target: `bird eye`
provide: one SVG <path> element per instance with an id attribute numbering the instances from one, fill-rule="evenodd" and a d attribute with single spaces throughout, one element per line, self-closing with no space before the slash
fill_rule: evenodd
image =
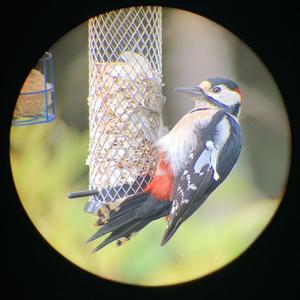
<path id="1" fill-rule="evenodd" d="M 221 88 L 217 86 L 218 87 L 214 87 L 213 90 L 214 93 L 219 93 L 221 90 Z"/>

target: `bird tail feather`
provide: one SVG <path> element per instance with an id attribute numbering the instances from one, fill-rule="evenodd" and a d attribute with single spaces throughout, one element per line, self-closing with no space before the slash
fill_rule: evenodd
<path id="1" fill-rule="evenodd" d="M 109 217 L 105 220 L 100 221 L 101 228 L 86 241 L 90 242 L 107 234 L 111 233 L 108 237 L 101 242 L 94 250 L 94 253 L 108 244 L 116 240 L 117 240 L 117 245 L 121 245 L 132 237 L 136 233 L 147 225 L 152 221 L 168 214 L 172 204 L 168 201 L 157 201 L 148 193 L 142 192 L 128 197 L 116 208 L 112 211 L 110 211 Z"/>

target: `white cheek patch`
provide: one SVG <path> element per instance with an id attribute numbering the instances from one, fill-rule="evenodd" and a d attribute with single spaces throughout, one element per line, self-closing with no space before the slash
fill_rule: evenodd
<path id="1" fill-rule="evenodd" d="M 226 105 L 227 106 L 231 106 L 241 102 L 241 97 L 239 93 L 231 90 L 225 89 L 224 89 L 219 93 L 207 93 L 209 96 L 221 103 Z"/>

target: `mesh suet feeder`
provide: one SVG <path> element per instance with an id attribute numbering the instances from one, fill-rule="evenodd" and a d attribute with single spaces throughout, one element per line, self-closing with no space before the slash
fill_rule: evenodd
<path id="1" fill-rule="evenodd" d="M 55 109 L 55 98 L 54 79 L 53 58 L 51 53 L 45 52 L 42 58 L 38 62 L 35 68 L 31 70 L 22 87 L 16 103 L 15 109 L 13 114 L 12 125 L 17 126 L 25 126 L 51 122 L 56 118 Z"/>
<path id="2" fill-rule="evenodd" d="M 162 92 L 162 8 L 155 6 L 141 6 L 117 10 L 102 14 L 89 20 L 89 95 L 88 99 L 89 111 L 89 155 L 86 162 L 89 167 L 89 191 L 68 194 L 72 197 L 91 196 L 85 207 L 86 212 L 94 213 L 105 203 L 110 203 L 143 190 L 153 175 L 157 154 L 154 144 L 165 131 L 162 120 L 162 107 L 165 101 Z"/>

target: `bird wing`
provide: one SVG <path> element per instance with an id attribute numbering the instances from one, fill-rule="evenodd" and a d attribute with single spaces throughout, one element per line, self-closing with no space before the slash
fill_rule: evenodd
<path id="1" fill-rule="evenodd" d="M 205 128 L 197 128 L 197 141 L 196 145 L 189 155 L 186 166 L 177 177 L 173 187 L 173 191 L 170 199 L 172 206 L 168 219 L 168 224 L 160 245 L 164 245 L 172 236 L 183 222 L 197 210 L 207 198 L 214 189 L 227 177 L 237 160 L 242 146 L 242 139 L 239 125 L 236 120 L 229 115 L 225 114 L 221 115 L 219 114 L 212 123 Z"/>

